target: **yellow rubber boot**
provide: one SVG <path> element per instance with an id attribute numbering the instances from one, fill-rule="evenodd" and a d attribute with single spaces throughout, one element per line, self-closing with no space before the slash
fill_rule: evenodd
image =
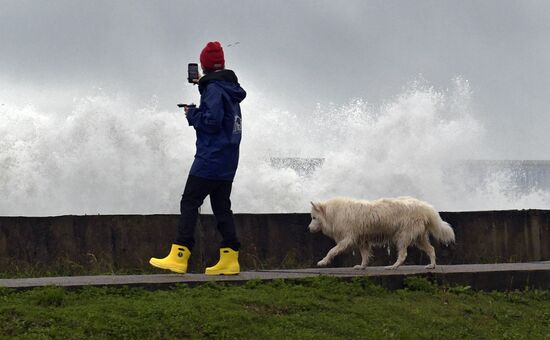
<path id="1" fill-rule="evenodd" d="M 176 273 L 185 274 L 187 270 L 188 264 L 188 260 L 191 254 L 188 248 L 184 246 L 181 246 L 176 244 L 172 244 L 170 254 L 166 257 L 161 259 L 155 258 L 151 258 L 149 262 L 152 266 L 163 269 L 169 270 Z"/>
<path id="2" fill-rule="evenodd" d="M 211 267 L 206 268 L 205 275 L 235 275 L 240 273 L 240 266 L 238 260 L 238 256 L 239 252 L 234 250 L 230 248 L 220 248 L 220 258 L 217 264 Z"/>

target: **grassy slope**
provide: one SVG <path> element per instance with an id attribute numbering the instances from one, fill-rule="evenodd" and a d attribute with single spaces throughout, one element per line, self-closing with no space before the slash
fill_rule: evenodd
<path id="1" fill-rule="evenodd" d="M 446 289 L 434 286 L 425 280 L 416 278 L 410 279 L 406 290 L 388 291 L 362 278 L 347 283 L 330 277 L 296 281 L 276 281 L 272 283 L 250 282 L 243 286 L 228 286 L 212 283 L 193 288 L 181 286 L 171 290 L 150 292 L 139 289 L 88 288 L 70 293 L 56 286 L 22 292 L 0 289 L 0 337 L 49 338 L 180 338 L 184 337 L 247 338 L 403 338 L 510 338 L 541 339 L 550 337 L 550 291 L 535 291 L 504 293 L 491 293 L 473 292 L 462 288 Z"/>

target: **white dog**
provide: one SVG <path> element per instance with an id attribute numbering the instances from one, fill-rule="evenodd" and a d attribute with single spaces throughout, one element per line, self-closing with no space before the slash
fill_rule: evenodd
<path id="1" fill-rule="evenodd" d="M 386 198 L 373 201 L 357 200 L 346 198 L 335 198 L 322 202 L 316 203 L 312 202 L 311 214 L 312 220 L 309 226 L 311 232 L 321 232 L 335 240 L 336 244 L 317 265 L 322 266 L 327 266 L 335 256 L 351 248 L 360 249 L 362 260 L 361 264 L 353 267 L 357 269 L 363 269 L 367 266 L 372 246 L 379 245 L 395 244 L 398 251 L 398 258 L 392 266 L 384 267 L 388 269 L 396 269 L 405 261 L 407 254 L 407 247 L 413 244 L 428 254 L 431 263 L 425 267 L 431 269 L 435 268 L 436 260 L 435 251 L 429 240 L 429 235 L 446 244 L 454 242 L 455 238 L 453 230 L 448 223 L 443 221 L 436 210 L 429 204 L 411 197 L 399 197 L 397 198 Z"/>

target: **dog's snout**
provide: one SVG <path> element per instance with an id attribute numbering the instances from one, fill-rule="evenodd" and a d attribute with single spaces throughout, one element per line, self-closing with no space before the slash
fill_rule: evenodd
<path id="1" fill-rule="evenodd" d="M 314 233 L 318 231 L 319 230 L 319 226 L 317 225 L 313 222 L 308 225 L 308 229 L 310 233 Z"/>

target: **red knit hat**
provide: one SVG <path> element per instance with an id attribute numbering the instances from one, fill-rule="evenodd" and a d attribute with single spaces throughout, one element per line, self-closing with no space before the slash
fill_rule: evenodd
<path id="1" fill-rule="evenodd" d="M 205 69 L 209 70 L 213 70 L 224 69 L 225 65 L 224 54 L 221 44 L 217 41 L 213 42 L 208 42 L 205 48 L 201 51 L 200 58 L 200 62 Z"/>

